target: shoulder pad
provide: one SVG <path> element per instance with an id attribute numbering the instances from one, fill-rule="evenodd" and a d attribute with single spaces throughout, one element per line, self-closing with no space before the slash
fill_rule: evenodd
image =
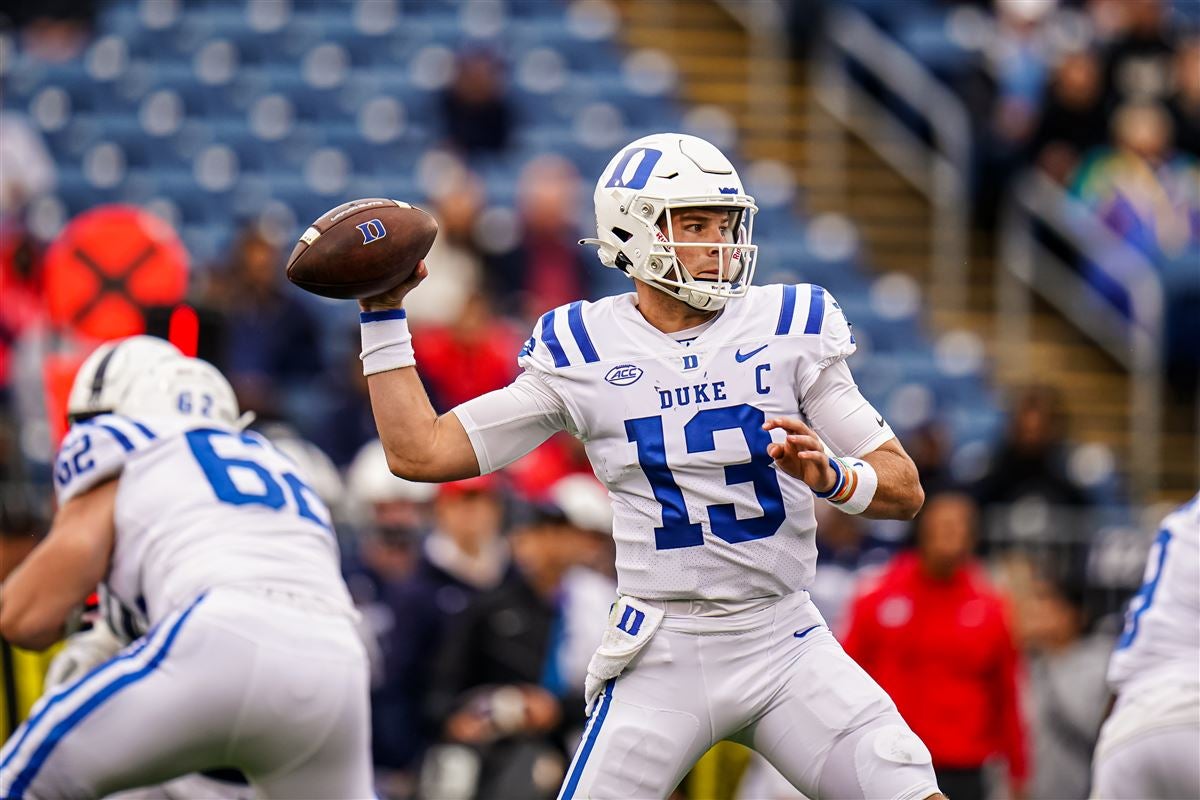
<path id="1" fill-rule="evenodd" d="M 518 363 L 521 367 L 538 371 L 547 372 L 600 361 L 600 356 L 585 322 L 585 310 L 593 305 L 577 301 L 546 312 L 535 326 L 533 332 L 518 355 Z"/>
<path id="2" fill-rule="evenodd" d="M 129 457 L 135 452 L 147 446 L 158 437 L 143 423 L 113 414 L 105 414 L 79 422 L 70 429 L 61 446 L 55 463 L 54 474 L 55 492 L 60 505 L 77 495 L 82 494 L 105 480 L 119 475 Z"/>

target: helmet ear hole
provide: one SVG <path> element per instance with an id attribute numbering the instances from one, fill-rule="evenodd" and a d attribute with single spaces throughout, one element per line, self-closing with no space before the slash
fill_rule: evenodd
<path id="1" fill-rule="evenodd" d="M 623 242 L 627 242 L 632 238 L 633 234 L 630 232 L 620 228 L 614 227 L 611 230 L 613 234 L 619 238 Z"/>

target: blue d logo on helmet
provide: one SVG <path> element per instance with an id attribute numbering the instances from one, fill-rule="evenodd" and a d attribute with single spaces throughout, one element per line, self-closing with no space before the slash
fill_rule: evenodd
<path id="1" fill-rule="evenodd" d="M 355 226 L 363 235 L 363 244 L 366 245 L 385 237 L 387 232 L 380 219 L 373 219 Z"/>
<path id="2" fill-rule="evenodd" d="M 613 170 L 609 181 L 605 184 L 606 188 L 643 189 L 651 176 L 651 171 L 661 158 L 663 154 L 660 150 L 644 147 L 630 147 Z M 643 156 L 636 169 L 627 182 L 623 177 L 632 159 L 639 155 Z"/>

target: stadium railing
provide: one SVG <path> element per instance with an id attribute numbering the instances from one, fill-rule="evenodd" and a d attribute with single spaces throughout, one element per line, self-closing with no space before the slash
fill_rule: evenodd
<path id="1" fill-rule="evenodd" d="M 718 5 L 744 28 L 750 37 L 751 45 L 748 51 L 749 65 L 747 86 L 749 106 L 758 118 L 766 123 L 765 131 L 780 136 L 784 135 L 789 112 L 790 96 L 786 66 L 788 49 L 786 15 L 780 3 L 775 0 L 761 0 L 751 3 L 738 2 L 734 0 L 717 0 Z"/>
<path id="2" fill-rule="evenodd" d="M 1114 232 L 1097 217 L 1044 174 L 1030 170 L 1015 183 L 1004 212 L 998 242 L 997 299 L 996 334 L 1006 358 L 1027 359 L 1030 350 L 1034 295 L 1049 303 L 1131 374 L 1128 430 L 1132 438 L 1129 452 L 1133 463 L 1129 473 L 1135 495 L 1145 497 L 1157 487 L 1160 472 L 1163 386 L 1164 291 L 1156 269 L 1144 255 Z M 1047 245 L 1046 231 L 1102 272 L 1129 297 L 1131 316 L 1122 314 L 1056 250 Z"/>
<path id="3" fill-rule="evenodd" d="M 969 186 L 972 142 L 970 120 L 965 105 L 924 66 L 862 13 L 853 8 L 840 7 L 831 11 L 823 45 L 815 61 L 814 101 L 840 125 L 811 150 L 813 172 L 835 170 L 834 177 L 844 173 L 844 135 L 852 131 L 931 202 L 932 268 L 929 275 L 929 295 L 941 310 L 963 311 L 967 296 L 967 263 L 969 240 Z M 864 75 L 903 105 L 929 133 L 928 140 L 907 126 L 897 113 L 865 86 L 859 78 Z"/>

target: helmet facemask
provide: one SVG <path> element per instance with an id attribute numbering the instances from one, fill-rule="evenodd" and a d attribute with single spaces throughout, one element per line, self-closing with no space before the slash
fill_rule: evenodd
<path id="1" fill-rule="evenodd" d="M 752 283 L 756 264 L 757 246 L 750 243 L 755 207 L 751 204 L 732 205 L 695 202 L 700 198 L 685 198 L 668 201 L 637 198 L 662 209 L 653 226 L 654 243 L 642 269 L 632 275 L 700 310 L 719 310 L 729 298 L 744 297 Z M 682 228 L 698 220 L 687 215 L 692 210 L 728 212 L 729 240 L 707 241 L 689 241 L 682 238 Z M 714 265 L 709 269 L 694 275 L 685 264 L 711 254 L 716 249 Z"/>

